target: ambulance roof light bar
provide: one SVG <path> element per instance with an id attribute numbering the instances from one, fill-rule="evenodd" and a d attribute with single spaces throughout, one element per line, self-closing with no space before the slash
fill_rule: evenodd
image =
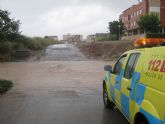
<path id="1" fill-rule="evenodd" d="M 165 46 L 165 38 L 141 38 L 139 39 L 134 42 L 134 46 L 137 47 L 148 47 L 161 46 Z"/>

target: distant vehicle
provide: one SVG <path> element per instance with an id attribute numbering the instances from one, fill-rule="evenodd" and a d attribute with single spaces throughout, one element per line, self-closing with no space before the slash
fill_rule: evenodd
<path id="1" fill-rule="evenodd" d="M 155 47 L 138 49 L 132 50 L 124 53 L 118 60 L 112 70 L 112 66 L 108 65 L 105 66 L 104 69 L 107 72 L 103 81 L 103 99 L 105 108 L 109 108 L 112 109 L 116 106 L 123 114 L 131 124 L 165 124 L 165 46 L 160 46 Z M 143 45 L 143 48 L 146 44 L 148 47 L 150 43 L 146 40 L 142 40 L 135 43 L 138 46 Z M 159 43 L 164 45 L 164 43 Z M 152 45 L 154 44 L 152 41 Z"/>

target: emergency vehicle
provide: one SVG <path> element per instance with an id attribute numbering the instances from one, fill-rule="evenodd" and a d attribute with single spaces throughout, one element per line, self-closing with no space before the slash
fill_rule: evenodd
<path id="1" fill-rule="evenodd" d="M 117 107 L 121 112 L 127 119 L 131 124 L 165 124 L 165 45 L 164 47 L 165 40 L 153 39 L 141 39 L 133 43 L 137 46 L 145 47 L 146 46 L 150 46 L 150 48 L 142 48 L 128 51 L 121 55 L 115 65 L 113 69 L 111 65 L 107 65 L 103 68 L 106 72 L 103 82 L 103 99 L 105 108 L 113 109 Z"/>

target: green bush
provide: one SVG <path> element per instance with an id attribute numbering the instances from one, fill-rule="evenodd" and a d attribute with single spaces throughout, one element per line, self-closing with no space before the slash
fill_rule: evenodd
<path id="1" fill-rule="evenodd" d="M 158 14 L 156 13 L 151 13 L 143 15 L 142 15 L 137 23 L 138 23 L 140 30 L 145 32 L 148 33 L 158 33 L 160 30 L 160 19 Z"/>
<path id="2" fill-rule="evenodd" d="M 24 47 L 31 50 L 40 50 L 46 47 L 51 44 L 55 44 L 58 43 L 58 42 L 51 39 L 45 38 L 35 37 L 33 38 L 25 37 L 20 41 L 23 45 L 24 43 Z"/>
<path id="3" fill-rule="evenodd" d="M 5 43 L 0 43 L 0 54 L 2 55 L 6 54 L 4 55 L 12 53 L 12 44 L 9 42 L 3 42 Z"/>
<path id="4" fill-rule="evenodd" d="M 7 60 L 14 59 L 17 53 L 16 52 L 16 51 L 21 50 L 40 50 L 45 49 L 48 45 L 55 44 L 59 43 L 59 42 L 52 39 L 46 38 L 36 37 L 32 38 L 24 36 L 19 36 L 21 37 L 14 41 L 8 41 L 7 43 L 7 41 L 0 43 L 0 58 L 4 58 L 2 60 L 6 60 L 5 58 L 9 58 Z"/>
<path id="5" fill-rule="evenodd" d="M 15 49 L 23 49 L 36 50 L 40 50 L 46 47 L 51 44 L 56 44 L 59 42 L 52 39 L 46 38 L 36 37 L 32 38 L 24 36 L 21 37 L 21 38 L 16 41 L 12 42 L 12 48 Z"/>
<path id="6" fill-rule="evenodd" d="M 10 81 L 4 80 L 0 80 L 0 94 L 2 94 L 8 91 L 13 85 L 14 84 Z"/>
<path id="7" fill-rule="evenodd" d="M 118 36 L 114 34 L 111 34 L 110 36 L 110 40 L 112 40 L 113 41 L 118 40 Z"/>
<path id="8" fill-rule="evenodd" d="M 96 41 L 108 41 L 108 36 L 104 36 L 96 38 Z"/>

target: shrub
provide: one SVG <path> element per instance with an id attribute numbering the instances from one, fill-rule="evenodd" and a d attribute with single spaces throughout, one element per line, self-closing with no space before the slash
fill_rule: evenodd
<path id="1" fill-rule="evenodd" d="M 2 58 L 4 59 L 0 60 L 1 61 L 5 61 L 6 59 L 9 60 L 14 59 L 17 55 L 16 51 L 22 50 L 22 51 L 26 50 L 24 51 L 33 50 L 40 50 L 44 49 L 49 45 L 53 44 L 57 44 L 59 42 L 52 39 L 46 38 L 36 37 L 32 38 L 24 36 L 20 36 L 17 40 L 13 41 L 7 41 L 0 43 L 0 59 Z"/>
<path id="2" fill-rule="evenodd" d="M 111 34 L 110 39 L 110 40 L 115 41 L 113 40 L 118 40 L 118 36 L 114 34 Z"/>
<path id="3" fill-rule="evenodd" d="M 6 54 L 4 55 L 12 53 L 12 47 L 11 49 L 12 44 L 9 42 L 3 42 L 5 43 L 0 43 L 0 53 L 1 55 Z"/>
<path id="4" fill-rule="evenodd" d="M 53 39 L 46 38 L 45 40 L 45 38 L 37 37 L 32 38 L 26 37 L 22 37 L 24 38 L 20 40 L 22 41 L 18 41 L 23 44 L 24 44 L 24 47 L 31 50 L 40 50 L 46 47 L 51 44 L 55 44 L 59 42 L 53 40 Z"/>
<path id="5" fill-rule="evenodd" d="M 150 14 L 142 15 L 137 23 L 138 23 L 139 27 L 141 30 L 142 31 L 146 32 L 147 33 L 158 33 L 160 30 L 160 22 L 159 15 L 155 13 L 148 13 Z"/>
<path id="6" fill-rule="evenodd" d="M 13 85 L 14 84 L 10 81 L 4 80 L 0 80 L 0 94 L 2 94 L 8 91 Z"/>
<path id="7" fill-rule="evenodd" d="M 108 36 L 104 36 L 96 38 L 96 41 L 108 41 Z"/>
<path id="8" fill-rule="evenodd" d="M 23 43 L 13 42 L 11 45 L 12 50 L 16 51 L 14 50 L 16 50 L 25 48 Z"/>

